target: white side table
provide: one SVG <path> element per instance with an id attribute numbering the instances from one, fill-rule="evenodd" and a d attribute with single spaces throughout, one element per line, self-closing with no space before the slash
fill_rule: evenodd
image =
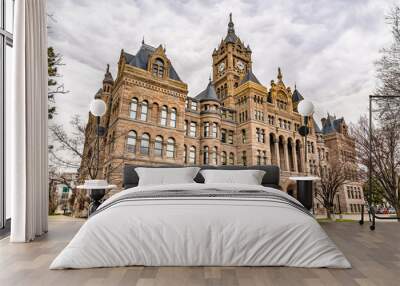
<path id="1" fill-rule="evenodd" d="M 292 176 L 294 177 L 289 177 L 289 179 L 297 182 L 297 198 L 303 205 L 303 206 L 309 210 L 311 210 L 311 209 L 313 205 L 313 181 L 320 180 L 320 178 L 315 176 Z"/>
<path id="2" fill-rule="evenodd" d="M 87 190 L 89 191 L 89 195 L 91 199 L 91 202 L 89 206 L 88 216 L 95 212 L 100 205 L 103 198 L 106 193 L 106 191 L 117 188 L 117 186 L 116 185 L 96 186 L 84 185 L 80 185 L 76 187 L 78 188 L 76 189 L 82 189 Z"/>

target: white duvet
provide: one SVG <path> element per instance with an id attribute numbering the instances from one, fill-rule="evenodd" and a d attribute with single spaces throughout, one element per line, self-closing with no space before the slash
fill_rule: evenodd
<path id="1" fill-rule="evenodd" d="M 251 185 L 211 184 L 184 184 L 159 186 L 137 187 L 120 192 L 110 198 L 99 207 L 104 210 L 89 218 L 72 240 L 51 264 L 50 269 L 108 267 L 135 265 L 156 266 L 280 266 L 350 268 L 350 264 L 341 252 L 323 230 L 315 219 L 291 205 L 254 198 L 217 198 L 213 197 L 157 198 L 115 202 L 120 198 L 134 192 L 178 190 L 191 190 L 206 191 L 213 188 L 220 190 L 263 190 L 297 202 L 293 198 L 282 192 L 274 189 Z"/>

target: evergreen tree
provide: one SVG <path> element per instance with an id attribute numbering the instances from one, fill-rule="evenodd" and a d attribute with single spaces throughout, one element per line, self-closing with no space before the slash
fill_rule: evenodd
<path id="1" fill-rule="evenodd" d="M 53 47 L 48 47 L 48 118 L 51 119 L 53 118 L 56 112 L 55 99 L 56 94 L 64 94 L 69 92 L 64 90 L 64 84 L 60 84 L 57 79 L 61 77 L 58 71 L 59 66 L 63 65 L 62 60 L 62 56 L 55 51 Z"/>

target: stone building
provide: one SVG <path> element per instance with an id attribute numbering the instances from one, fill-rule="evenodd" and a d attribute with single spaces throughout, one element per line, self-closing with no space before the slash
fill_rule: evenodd
<path id="1" fill-rule="evenodd" d="M 100 143 L 100 167 L 97 177 L 104 177 L 112 183 L 121 186 L 123 164 L 150 165 L 172 164 L 187 165 L 250 165 L 273 164 L 281 166 L 281 186 L 284 191 L 294 193 L 296 188 L 295 183 L 287 179 L 289 176 L 309 173 L 316 174 L 319 168 L 323 168 L 329 165 L 329 157 L 335 157 L 332 153 L 354 152 L 354 143 L 343 130 L 346 126 L 344 120 L 339 121 L 339 129 L 327 127 L 332 118 L 328 116 L 321 130 L 312 119 L 307 144 L 308 162 L 304 162 L 304 140 L 297 131 L 303 120 L 297 111 L 297 105 L 304 98 L 294 86 L 294 90 L 285 84 L 282 71 L 278 67 L 276 79 L 270 81 L 269 87 L 259 82 L 252 69 L 252 52 L 235 33 L 234 24 L 230 15 L 227 35 L 212 52 L 212 75 L 202 92 L 195 96 L 189 96 L 187 84 L 183 82 L 175 69 L 163 46 L 153 47 L 143 42 L 135 56 L 122 50 L 118 62 L 118 71 L 115 81 L 107 68 L 102 88 L 94 96 L 106 101 L 108 109 L 106 115 L 101 118 L 101 125 L 106 127 L 106 133 Z M 88 177 L 87 166 L 95 149 L 95 119 L 90 114 L 86 130 L 85 155 L 80 169 L 81 179 Z M 348 198 L 341 194 L 345 198 L 341 204 L 342 211 L 348 211 Z"/>

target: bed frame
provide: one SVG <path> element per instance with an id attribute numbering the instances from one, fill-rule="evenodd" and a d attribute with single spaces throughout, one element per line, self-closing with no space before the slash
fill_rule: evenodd
<path id="1" fill-rule="evenodd" d="M 230 170 L 247 170 L 251 169 L 262 170 L 266 172 L 262 180 L 262 186 L 270 187 L 281 190 L 281 188 L 279 185 L 280 175 L 280 171 L 278 166 L 271 165 L 257 166 L 225 166 L 198 166 L 202 170 L 207 169 Z M 156 166 L 150 166 L 128 165 L 128 164 L 124 166 L 123 179 L 123 188 L 126 189 L 138 186 L 139 178 L 135 170 L 136 167 L 146 167 L 153 168 L 151 167 L 164 168 L 170 168 L 185 167 L 180 165 Z M 196 183 L 204 183 L 204 178 L 199 172 L 194 179 Z"/>

